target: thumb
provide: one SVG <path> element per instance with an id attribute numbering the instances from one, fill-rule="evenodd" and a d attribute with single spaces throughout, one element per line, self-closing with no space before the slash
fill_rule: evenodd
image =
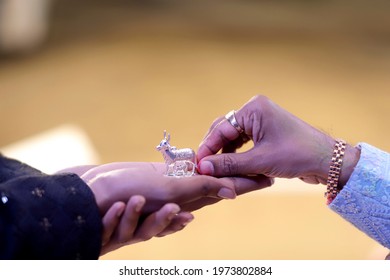
<path id="1" fill-rule="evenodd" d="M 225 153 L 213 155 L 208 156 L 204 158 L 199 162 L 198 169 L 199 173 L 205 175 L 210 175 L 219 177 L 228 176 L 243 175 L 256 174 L 256 167 L 255 160 L 251 157 L 249 153 L 245 152 L 246 153 Z"/>

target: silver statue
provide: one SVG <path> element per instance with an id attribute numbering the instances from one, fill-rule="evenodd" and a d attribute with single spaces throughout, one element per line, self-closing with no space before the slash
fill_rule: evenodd
<path id="1" fill-rule="evenodd" d="M 191 148 L 178 149 L 175 147 L 170 145 L 169 140 L 170 142 L 170 134 L 167 135 L 166 131 L 164 131 L 164 138 L 156 148 L 157 150 L 161 152 L 164 158 L 167 167 L 166 171 L 166 175 L 169 176 L 184 177 L 191 176 L 195 174 L 196 164 L 196 158 L 195 153 Z"/>

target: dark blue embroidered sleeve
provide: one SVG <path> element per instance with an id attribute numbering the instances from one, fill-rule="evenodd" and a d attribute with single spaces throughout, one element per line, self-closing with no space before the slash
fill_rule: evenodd
<path id="1" fill-rule="evenodd" d="M 98 259 L 101 247 L 102 221 L 92 191 L 76 174 L 46 175 L 20 162 L 0 156 L 0 259 Z"/>

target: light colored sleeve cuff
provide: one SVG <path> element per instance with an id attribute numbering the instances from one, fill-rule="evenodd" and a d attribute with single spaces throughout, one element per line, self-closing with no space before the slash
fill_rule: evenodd
<path id="1" fill-rule="evenodd" d="M 390 248 L 390 154 L 365 143 L 361 143 L 357 146 L 361 149 L 361 155 L 359 161 L 347 183 L 329 206 L 334 211 L 362 231 L 385 247 Z"/>

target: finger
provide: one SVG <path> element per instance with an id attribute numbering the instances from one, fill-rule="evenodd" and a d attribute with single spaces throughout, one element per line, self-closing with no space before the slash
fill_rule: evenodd
<path id="1" fill-rule="evenodd" d="M 181 207 L 182 211 L 192 212 L 200 209 L 206 206 L 208 206 L 216 203 L 222 200 L 223 199 L 217 198 L 204 197 L 188 203 L 182 204 Z"/>
<path id="2" fill-rule="evenodd" d="M 207 137 L 217 124 L 223 120 L 224 120 L 225 117 L 223 116 L 221 116 L 219 117 L 213 121 L 213 122 L 209 128 L 207 132 L 204 136 L 202 140 L 202 141 L 207 138 Z"/>
<path id="3" fill-rule="evenodd" d="M 242 195 L 249 192 L 260 190 L 273 185 L 274 183 L 274 178 L 271 178 L 264 175 L 255 175 L 251 176 L 231 177 L 224 178 L 221 178 L 221 180 L 228 180 L 232 181 L 235 187 L 236 192 L 238 195 Z"/>
<path id="4" fill-rule="evenodd" d="M 230 199 L 234 199 L 236 195 L 233 184 L 228 181 L 224 181 L 214 177 L 198 175 L 196 176 L 181 178 L 171 178 L 172 182 L 170 182 L 171 188 L 171 196 L 176 198 L 176 202 L 180 204 L 190 202 L 197 199 L 204 197 L 208 197 Z"/>
<path id="5" fill-rule="evenodd" d="M 197 154 L 197 157 L 200 162 L 204 157 L 218 153 L 222 148 L 230 142 L 238 138 L 240 135 L 236 129 L 228 122 L 226 118 L 223 118 L 220 122 L 216 124 L 199 146 Z"/>
<path id="6" fill-rule="evenodd" d="M 177 213 L 178 214 L 180 212 L 180 208 L 177 204 L 169 203 L 164 205 L 161 209 L 149 215 L 139 227 L 135 235 L 133 240 L 144 241 L 148 240 L 162 232 L 171 222 Z"/>
<path id="7" fill-rule="evenodd" d="M 230 182 L 234 185 L 236 194 L 241 195 L 250 192 L 262 189 L 270 186 L 274 184 L 274 179 L 263 175 L 255 175 L 253 176 L 232 177 L 220 178 L 220 180 L 226 180 Z M 192 212 L 202 208 L 216 203 L 222 200 L 221 199 L 208 197 L 204 197 L 188 203 L 186 203 L 181 205 L 182 211 Z"/>
<path id="8" fill-rule="evenodd" d="M 146 202 L 144 197 L 139 195 L 135 195 L 130 198 L 126 206 L 126 208 L 120 221 L 117 231 L 117 241 L 120 243 L 125 243 L 130 242 L 132 238 L 137 227 L 139 220 L 141 216 L 142 209 Z"/>
<path id="9" fill-rule="evenodd" d="M 255 156 L 259 153 L 255 153 L 251 150 L 241 153 L 226 153 L 208 156 L 204 158 L 199 162 L 198 166 L 198 170 L 200 174 L 206 175 L 210 175 L 219 177 L 232 176 L 254 174 L 262 173 L 259 169 L 259 163 L 261 160 L 259 156 Z"/>
<path id="10" fill-rule="evenodd" d="M 102 219 L 103 227 L 102 245 L 105 245 L 111 238 L 115 230 L 119 223 L 120 218 L 124 211 L 126 206 L 123 202 L 116 202 L 111 206 Z"/>
<path id="11" fill-rule="evenodd" d="M 155 236 L 160 237 L 161 237 L 178 232 L 185 228 L 194 218 L 194 217 L 191 213 L 187 212 L 181 212 L 176 215 L 168 226 L 161 232 L 157 235 Z"/>

